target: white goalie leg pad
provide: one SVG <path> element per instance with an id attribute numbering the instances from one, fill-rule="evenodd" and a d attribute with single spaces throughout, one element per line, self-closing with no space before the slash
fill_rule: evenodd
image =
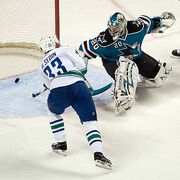
<path id="1" fill-rule="evenodd" d="M 132 61 L 127 58 L 123 57 L 120 57 L 120 65 L 115 72 L 115 82 L 114 93 L 115 109 L 115 113 L 118 114 L 122 112 L 125 112 L 131 109 L 131 108 L 135 102 L 135 94 L 137 85 L 138 77 L 138 73 L 139 73 L 137 65 Z"/>
<path id="2" fill-rule="evenodd" d="M 151 78 L 146 78 L 142 77 L 141 79 L 143 84 L 147 87 L 158 87 L 162 86 L 164 82 L 165 82 L 169 75 L 172 70 L 172 67 L 168 64 L 164 62 L 165 63 L 161 63 L 159 64 L 160 68 L 159 71 L 155 77 L 156 78 L 150 79 Z"/>

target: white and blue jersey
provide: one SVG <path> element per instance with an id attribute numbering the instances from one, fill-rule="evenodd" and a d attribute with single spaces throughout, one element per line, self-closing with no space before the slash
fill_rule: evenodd
<path id="1" fill-rule="evenodd" d="M 110 34 L 108 29 L 102 32 L 96 37 L 85 41 L 80 45 L 79 49 L 85 53 L 85 55 L 88 59 L 95 58 L 98 56 L 108 61 L 118 61 L 120 56 L 126 56 L 133 55 L 133 60 L 136 59 L 141 56 L 142 52 L 141 47 L 145 35 L 151 33 L 155 28 L 160 27 L 161 19 L 160 17 L 150 18 L 148 16 L 142 15 L 137 19 L 133 21 L 128 21 L 125 35 L 121 36 L 115 40 L 113 40 L 113 38 Z"/>
<path id="2" fill-rule="evenodd" d="M 95 106 L 89 90 L 86 86 L 84 82 L 84 78 L 83 74 L 87 72 L 86 66 L 83 60 L 75 50 L 76 49 L 66 46 L 64 46 L 53 50 L 46 54 L 43 60 L 41 65 L 40 70 L 43 80 L 46 85 L 50 90 L 47 102 L 49 110 L 54 114 L 59 115 L 63 113 L 67 107 L 71 106 L 75 110 L 79 117 L 82 123 L 83 122 L 97 120 L 97 118 Z"/>
<path id="3" fill-rule="evenodd" d="M 76 53 L 75 49 L 69 46 L 64 46 L 53 50 L 46 54 L 44 58 L 43 59 L 40 69 L 43 79 L 46 85 L 49 89 L 53 89 L 59 87 L 66 86 L 74 83 L 78 81 L 83 81 L 83 74 L 87 72 L 87 68 L 84 62 L 77 52 Z"/>

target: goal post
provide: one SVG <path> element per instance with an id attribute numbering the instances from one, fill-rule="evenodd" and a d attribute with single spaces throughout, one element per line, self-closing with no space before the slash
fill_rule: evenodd
<path id="1" fill-rule="evenodd" d="M 8 54 L 12 53 L 17 54 L 25 54 L 40 57 L 44 56 L 43 55 L 38 46 L 39 42 L 42 37 L 56 35 L 59 40 L 60 38 L 60 21 L 59 4 L 59 0 L 4 0 L 0 0 L 0 54 Z"/>

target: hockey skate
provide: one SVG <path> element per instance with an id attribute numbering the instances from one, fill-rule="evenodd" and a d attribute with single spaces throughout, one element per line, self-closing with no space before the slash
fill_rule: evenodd
<path id="1" fill-rule="evenodd" d="M 53 143 L 51 147 L 53 152 L 54 152 L 58 154 L 60 154 L 66 156 L 66 153 L 65 153 L 67 149 L 67 145 L 66 140 L 65 142 L 61 142 Z"/>
<path id="2" fill-rule="evenodd" d="M 112 168 L 112 164 L 110 160 L 105 157 L 104 156 L 101 152 L 96 152 L 95 151 L 94 156 L 95 165 L 99 167 L 111 170 Z"/>
<path id="3" fill-rule="evenodd" d="M 175 49 L 177 50 L 173 50 L 172 53 L 173 57 L 176 58 L 180 58 L 180 49 Z"/>

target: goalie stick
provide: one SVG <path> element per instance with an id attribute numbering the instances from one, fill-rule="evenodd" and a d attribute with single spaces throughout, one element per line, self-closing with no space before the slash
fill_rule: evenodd
<path id="1" fill-rule="evenodd" d="M 90 91 L 92 96 L 94 96 L 100 94 L 104 92 L 110 88 L 111 88 L 112 84 L 113 83 L 110 83 L 103 87 L 98 89 L 93 89 L 89 82 L 88 83 L 87 79 L 84 78 L 85 82 L 85 83 L 87 87 Z M 32 97 L 34 98 L 45 92 L 45 91 L 49 89 L 44 85 L 45 88 L 42 90 L 36 93 L 32 93 Z"/>
<path id="2" fill-rule="evenodd" d="M 92 96 L 94 96 L 100 94 L 104 92 L 110 88 L 111 88 L 112 84 L 113 83 L 110 83 L 107 85 L 101 88 L 94 90 L 96 89 L 93 89 L 89 82 L 88 83 L 87 79 L 83 79 L 85 80 L 85 83 L 87 87 L 90 91 Z"/>

